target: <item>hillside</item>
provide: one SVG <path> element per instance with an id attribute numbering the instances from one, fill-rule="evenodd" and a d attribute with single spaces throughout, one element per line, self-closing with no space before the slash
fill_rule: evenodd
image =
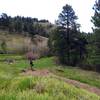
<path id="1" fill-rule="evenodd" d="M 86 71 L 81 70 L 79 69 L 66 66 L 67 67 L 63 69 L 63 67 L 61 66 L 56 65 L 53 61 L 54 61 L 54 59 L 53 57 L 47 58 L 42 58 L 34 62 L 34 67 L 35 71 L 32 72 L 32 75 L 30 72 L 26 74 L 27 70 L 23 75 L 23 69 L 28 69 L 29 64 L 28 63 L 26 60 L 21 59 L 22 57 L 23 56 L 15 55 L 0 55 L 0 59 L 6 59 L 7 57 L 15 59 L 16 58 L 17 60 L 11 64 L 10 64 L 6 61 L 4 62 L 0 62 L 0 100 L 41 100 L 64 100 L 100 100 L 100 96 L 96 93 L 95 93 L 91 90 L 88 91 L 86 87 L 86 89 L 81 87 L 80 85 L 72 84 L 67 80 L 69 79 L 78 80 L 81 82 L 86 83 L 91 87 L 97 87 L 99 91 L 100 85 L 100 75 L 97 73 Z M 88 79 L 87 81 L 87 77 L 88 75 Z M 60 78 L 62 77 L 63 79 Z M 78 79 L 82 79 L 80 80 Z M 79 82 L 78 84 L 80 84 Z M 90 88 L 92 89 L 94 88 Z M 97 84 L 99 85 L 96 85 Z"/>
<path id="2" fill-rule="evenodd" d="M 10 1 L 12 0 L 1 0 L 0 5 L 0 12 L 1 10 L 0 17 L 0 100 L 100 100 L 100 0 L 87 0 L 87 2 L 84 0 L 77 0 L 77 2 L 74 0 L 59 0 L 58 2 L 55 0 L 19 0 L 21 1 L 16 0 Z M 77 15 L 75 11 L 75 10 L 77 10 Z"/>
<path id="3" fill-rule="evenodd" d="M 47 44 L 48 38 L 38 35 L 34 35 L 34 37 L 26 36 L 19 33 L 20 34 L 16 33 L 18 34 L 8 34 L 7 32 L 1 31 L 0 32 L 0 51 L 2 54 L 5 50 L 6 53 L 16 53 L 14 54 L 18 53 L 16 54 L 20 53 L 22 54 L 32 50 L 33 51 L 36 53 L 40 56 L 44 55 L 44 51 L 46 51 L 47 51 L 47 53 L 45 52 L 45 55 L 48 53 L 48 50 Z"/>

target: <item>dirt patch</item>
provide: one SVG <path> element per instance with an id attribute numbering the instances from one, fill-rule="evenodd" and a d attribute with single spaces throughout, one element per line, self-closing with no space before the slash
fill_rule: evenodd
<path id="1" fill-rule="evenodd" d="M 49 70 L 45 69 L 39 70 L 33 70 L 27 69 L 29 70 L 25 70 L 20 74 L 24 75 L 28 75 L 39 76 L 48 76 L 50 74 Z"/>

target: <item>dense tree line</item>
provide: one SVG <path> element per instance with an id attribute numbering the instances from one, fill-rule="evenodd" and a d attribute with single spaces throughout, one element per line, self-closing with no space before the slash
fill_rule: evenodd
<path id="1" fill-rule="evenodd" d="M 53 49 L 52 49 L 54 54 L 57 56 L 58 56 L 60 62 L 64 64 L 75 66 L 85 58 L 86 50 L 86 46 L 87 42 L 85 38 L 81 34 L 79 30 L 77 29 L 79 29 L 79 25 L 76 20 L 77 20 L 78 17 L 76 16 L 74 11 L 72 7 L 70 5 L 66 5 L 63 7 L 63 11 L 59 14 L 58 20 L 56 21 L 57 25 L 57 28 L 53 30 L 53 32 L 51 36 L 52 39 L 51 40 L 49 44 Z"/>
<path id="2" fill-rule="evenodd" d="M 6 15 L 8 14 L 2 13 L 2 15 L 0 17 L 0 29 L 6 30 L 10 32 L 24 33 L 27 32 L 29 34 L 33 35 L 37 34 L 42 35 L 48 37 L 49 31 L 48 31 L 52 26 L 52 25 L 49 21 L 44 19 L 40 20 L 36 19 L 38 18 L 25 17 L 17 16 L 13 17 Z"/>
<path id="3" fill-rule="evenodd" d="M 95 12 L 94 16 L 92 17 L 92 21 L 95 27 L 94 29 L 93 27 L 93 33 L 90 33 L 80 32 L 79 27 L 81 26 L 77 22 L 78 17 L 76 16 L 74 11 L 72 7 L 69 5 L 68 4 L 64 6 L 62 12 L 59 14 L 58 19 L 56 22 L 56 25 L 57 27 L 53 29 L 50 35 L 49 41 L 48 43 L 50 48 L 51 54 L 57 56 L 60 63 L 63 64 L 74 66 L 80 66 L 80 67 L 85 69 L 90 70 L 100 71 L 100 0 L 96 0 L 95 4 L 93 8 Z"/>
<path id="4" fill-rule="evenodd" d="M 91 56 L 92 56 L 92 62 L 91 63 L 95 66 L 95 70 L 98 71 L 99 70 L 100 72 L 100 0 L 96 0 L 94 5 L 93 9 L 95 12 L 93 17 L 92 18 L 92 23 L 94 24 L 93 33 L 91 39 L 92 37 L 92 43 L 93 41 L 92 46 L 93 47 L 95 47 L 91 50 L 94 50 L 91 52 L 93 52 Z"/>
<path id="5" fill-rule="evenodd" d="M 85 34 L 85 36 L 88 42 L 87 49 L 87 55 L 88 53 L 87 57 L 84 62 L 87 66 L 84 68 L 89 69 L 96 71 L 99 71 L 100 73 L 100 0 L 96 0 L 94 5 L 93 8 L 94 12 L 94 16 L 92 16 L 91 21 L 94 25 L 93 29 L 92 27 L 93 31 L 92 33 Z"/>

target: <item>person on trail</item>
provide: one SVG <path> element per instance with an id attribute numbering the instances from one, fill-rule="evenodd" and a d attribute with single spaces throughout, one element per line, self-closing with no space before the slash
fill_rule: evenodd
<path id="1" fill-rule="evenodd" d="M 32 52 L 33 51 L 31 51 L 26 54 L 26 55 L 28 62 L 29 60 L 31 70 L 33 70 L 33 65 L 34 67 L 33 60 L 36 60 L 38 58 L 37 54 Z"/>
<path id="2" fill-rule="evenodd" d="M 32 69 L 33 71 L 33 67 L 34 65 L 32 60 L 30 60 L 31 71 Z"/>
<path id="3" fill-rule="evenodd" d="M 37 59 L 36 58 L 35 54 L 32 53 L 34 52 L 28 52 L 26 55 L 26 56 L 29 61 L 31 70 L 33 70 L 33 65 L 34 67 L 33 60 Z"/>

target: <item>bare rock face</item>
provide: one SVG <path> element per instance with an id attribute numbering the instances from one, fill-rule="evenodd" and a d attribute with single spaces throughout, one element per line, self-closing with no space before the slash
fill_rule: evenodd
<path id="1" fill-rule="evenodd" d="M 3 35 L 4 34 L 0 35 L 0 45 L 2 43 L 2 39 L 5 40 L 6 48 L 5 46 L 7 53 L 23 53 L 24 54 L 28 52 L 28 51 L 32 51 L 38 55 L 40 58 L 40 56 L 44 56 L 48 54 L 48 48 L 47 44 L 48 42 L 48 38 L 38 35 L 34 35 L 34 37 L 33 38 L 29 36 L 20 35 L 16 34 L 10 35 L 11 34 Z M 3 52 L 2 48 L 0 48 L 0 52 Z"/>
<path id="2" fill-rule="evenodd" d="M 8 58 L 10 59 L 6 59 L 5 62 L 9 64 L 12 64 L 16 61 L 14 59 Z"/>
<path id="3" fill-rule="evenodd" d="M 49 50 L 48 45 L 48 38 L 40 36 L 41 35 L 35 35 L 33 39 L 33 44 L 34 42 L 33 47 L 33 51 L 39 55 L 39 56 L 43 56 L 48 55 Z"/>

